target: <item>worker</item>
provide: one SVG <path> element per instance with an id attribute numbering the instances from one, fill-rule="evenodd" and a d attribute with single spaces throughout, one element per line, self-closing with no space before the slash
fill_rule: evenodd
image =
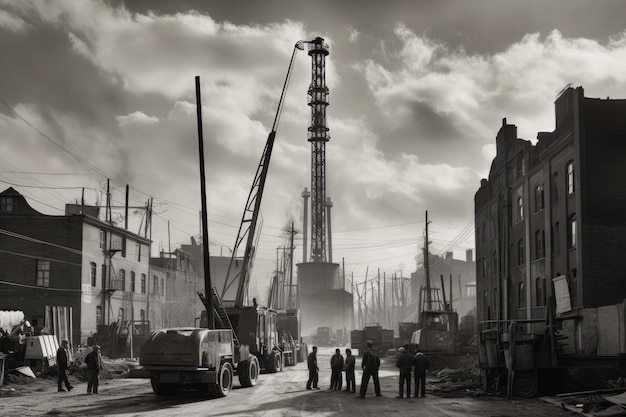
<path id="1" fill-rule="evenodd" d="M 344 370 L 346 374 L 346 387 L 345 391 L 348 392 L 355 393 L 355 357 L 351 353 L 351 349 L 347 348 L 346 351 L 346 356 L 344 364 Z"/>
<path id="2" fill-rule="evenodd" d="M 411 370 L 414 361 L 412 356 L 408 353 L 405 347 L 401 347 L 398 349 L 399 355 L 397 359 L 396 365 L 399 369 L 399 394 L 396 398 L 403 398 L 404 394 L 404 385 L 406 381 L 406 388 L 407 398 L 411 397 L 410 393 L 411 391 Z"/>
<path id="3" fill-rule="evenodd" d="M 85 362 L 87 366 L 88 374 L 88 379 L 87 394 L 98 394 L 99 378 L 100 371 L 103 370 L 103 364 L 99 345 L 94 345 L 92 350 L 85 358 Z"/>
<path id="4" fill-rule="evenodd" d="M 380 360 L 372 348 L 373 346 L 371 341 L 367 341 L 366 344 L 367 348 L 363 355 L 362 366 L 363 371 L 359 398 L 365 398 L 370 377 L 372 377 L 374 384 L 376 396 L 382 396 L 380 389 L 380 386 L 378 372 L 380 365 Z"/>
<path id="5" fill-rule="evenodd" d="M 309 372 L 309 377 L 306 386 L 307 390 L 315 389 L 319 389 L 318 386 L 318 375 L 319 369 L 317 363 L 317 346 L 312 346 L 312 352 L 308 354 L 307 360 L 307 364 Z"/>
<path id="6" fill-rule="evenodd" d="M 335 354 L 331 358 L 330 362 L 331 366 L 331 379 L 330 390 L 341 390 L 342 386 L 342 372 L 344 365 L 344 359 L 340 352 L 340 348 L 335 348 Z"/>
<path id="7" fill-rule="evenodd" d="M 425 397 L 425 386 L 426 372 L 430 365 L 428 358 L 423 354 L 418 347 L 416 354 L 414 358 L 414 367 L 415 393 L 414 397 L 418 397 L 418 390 L 421 397 Z"/>
<path id="8" fill-rule="evenodd" d="M 66 392 L 63 388 L 64 383 L 67 391 L 71 391 L 73 388 L 68 379 L 69 353 L 69 344 L 68 340 L 63 340 L 60 346 L 57 351 L 56 357 L 58 373 L 58 392 Z"/>

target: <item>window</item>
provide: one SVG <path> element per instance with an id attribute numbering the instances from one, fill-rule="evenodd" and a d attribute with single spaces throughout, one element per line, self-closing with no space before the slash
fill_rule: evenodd
<path id="1" fill-rule="evenodd" d="M 38 260 L 36 262 L 37 273 L 36 278 L 36 286 L 49 287 L 50 273 L 50 261 Z"/>
<path id="2" fill-rule="evenodd" d="M 575 192 L 575 186 L 574 169 L 574 165 L 573 161 L 570 161 L 566 166 L 567 178 L 567 192 L 569 196 Z"/>
<path id="3" fill-rule="evenodd" d="M 545 306 L 546 304 L 546 281 L 545 277 L 544 279 L 538 277 L 535 281 L 536 302 L 536 306 Z"/>
<path id="4" fill-rule="evenodd" d="M 120 281 L 120 286 L 119 290 L 124 291 L 126 290 L 125 280 L 126 276 L 124 268 L 119 271 Z"/>
<path id="5" fill-rule="evenodd" d="M 524 308 L 526 305 L 526 292 L 524 282 L 520 282 L 518 286 L 519 289 L 518 294 L 518 304 L 519 308 Z"/>
<path id="6" fill-rule="evenodd" d="M 107 268 L 106 264 L 102 264 L 101 268 L 102 274 L 101 279 L 102 283 L 102 287 L 104 290 L 107 286 L 106 287 L 107 272 Z"/>
<path id="7" fill-rule="evenodd" d="M 164 296 L 165 288 L 164 282 L 164 278 L 161 278 L 161 296 Z"/>
<path id="8" fill-rule="evenodd" d="M 13 196 L 3 196 L 1 197 L 0 198 L 0 212 L 13 212 L 17 210 L 17 198 Z"/>
<path id="9" fill-rule="evenodd" d="M 155 274 L 153 277 L 153 292 L 154 294 L 158 294 L 158 278 Z"/>
<path id="10" fill-rule="evenodd" d="M 487 278 L 487 261 L 486 257 L 483 257 L 481 261 L 481 270 L 482 276 L 483 278 Z"/>
<path id="11" fill-rule="evenodd" d="M 146 321 L 146 315 L 145 310 L 141 309 L 140 312 L 140 320 L 142 323 Z"/>
<path id="12" fill-rule="evenodd" d="M 141 293 L 144 294 L 146 293 L 146 275 L 142 273 L 141 276 Z"/>
<path id="13" fill-rule="evenodd" d="M 535 211 L 536 213 L 544 209 L 544 186 L 545 185 L 541 184 L 536 186 L 535 191 Z"/>
<path id="14" fill-rule="evenodd" d="M 483 294 L 483 311 L 486 312 L 488 311 L 488 295 L 487 291 L 484 291 Z"/>
<path id="15" fill-rule="evenodd" d="M 100 249 L 105 250 L 106 250 L 106 231 L 102 230 L 100 230 L 100 238 L 99 245 Z"/>
<path id="16" fill-rule="evenodd" d="M 577 215 L 573 214 L 569 217 L 568 222 L 568 249 L 575 248 L 576 246 L 576 238 L 577 240 L 576 231 L 576 216 Z"/>
<path id="17" fill-rule="evenodd" d="M 523 221 L 524 220 L 524 216 L 523 201 L 522 197 L 518 197 L 517 202 L 517 219 L 518 223 Z"/>
<path id="18" fill-rule="evenodd" d="M 552 189 L 551 198 L 553 202 L 555 202 L 559 200 L 558 186 L 558 174 L 556 171 L 553 175 L 552 185 Z"/>
<path id="19" fill-rule="evenodd" d="M 537 259 L 542 258 L 544 257 L 545 231 L 541 230 L 537 230 L 535 233 L 535 258 Z"/>
<path id="20" fill-rule="evenodd" d="M 476 287 L 473 285 L 467 285 L 466 288 L 466 295 L 469 296 L 475 296 L 476 294 Z"/>
<path id="21" fill-rule="evenodd" d="M 523 265 L 525 262 L 525 248 L 524 241 L 520 239 L 518 242 L 518 265 Z"/>
<path id="22" fill-rule="evenodd" d="M 96 263 L 92 262 L 90 264 L 90 276 L 91 286 L 94 287 L 96 286 L 96 282 L 97 268 Z"/>
<path id="23" fill-rule="evenodd" d="M 526 174 L 526 170 L 524 154 L 525 153 L 521 152 L 517 154 L 516 161 L 517 174 L 517 178 L 520 178 Z"/>
<path id="24" fill-rule="evenodd" d="M 136 275 L 134 271 L 132 271 L 130 272 L 131 280 L 131 286 L 130 291 L 134 293 L 136 289 Z"/>
<path id="25" fill-rule="evenodd" d="M 121 324 L 125 319 L 125 312 L 123 308 L 119 308 L 118 313 L 118 319 L 120 322 Z"/>
<path id="26" fill-rule="evenodd" d="M 99 325 L 103 324 L 102 306 L 97 306 L 96 309 L 96 324 Z"/>
<path id="27" fill-rule="evenodd" d="M 122 237 L 122 239 L 121 244 L 122 242 L 121 255 L 122 257 L 126 257 L 126 250 L 127 244 L 126 237 Z"/>

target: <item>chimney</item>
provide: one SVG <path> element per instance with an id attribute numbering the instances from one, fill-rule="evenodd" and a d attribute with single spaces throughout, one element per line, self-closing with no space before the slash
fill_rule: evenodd
<path id="1" fill-rule="evenodd" d="M 446 252 L 445 257 L 445 262 L 447 263 L 451 263 L 453 258 L 453 252 Z"/>
<path id="2" fill-rule="evenodd" d="M 473 262 L 473 251 L 472 249 L 468 249 L 467 251 L 466 249 L 466 262 L 469 263 Z"/>

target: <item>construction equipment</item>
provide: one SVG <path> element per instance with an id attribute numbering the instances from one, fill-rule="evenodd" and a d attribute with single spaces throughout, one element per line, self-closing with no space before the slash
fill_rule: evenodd
<path id="1" fill-rule="evenodd" d="M 198 293 L 206 308 L 202 320 L 207 329 L 188 328 L 158 330 L 148 336 L 141 350 L 140 363 L 141 368 L 131 372 L 130 377 L 150 377 L 154 393 L 165 395 L 175 393 L 181 386 L 199 386 L 221 398 L 230 392 L 235 372 L 239 377 L 240 384 L 245 387 L 255 385 L 261 367 L 274 372 L 282 370 L 285 352 L 279 348 L 276 314 L 274 310 L 257 306 L 255 299 L 252 306 L 246 306 L 248 285 L 254 259 L 260 206 L 277 128 L 297 51 L 304 49 L 300 40 L 295 44 L 273 125 L 266 142 L 265 148 L 259 164 L 245 208 L 221 295 L 212 287 L 208 265 L 208 232 L 206 217 L 206 201 L 204 188 L 202 131 L 199 88 L 199 78 L 195 77 L 198 106 L 198 126 L 201 166 L 201 187 L 203 210 L 203 234 L 207 239 L 204 245 L 205 271 L 205 294 Z M 234 274 L 238 247 L 246 239 L 242 268 Z M 228 289 L 236 283 L 235 300 L 223 301 Z"/>
<path id="2" fill-rule="evenodd" d="M 372 343 L 372 350 L 379 354 L 386 355 L 388 351 L 394 347 L 394 331 L 391 329 L 384 329 L 382 326 L 377 325 L 373 326 L 366 326 L 361 330 L 351 330 L 351 349 L 358 349 L 359 355 L 367 349 L 366 345 L 368 341 Z"/>

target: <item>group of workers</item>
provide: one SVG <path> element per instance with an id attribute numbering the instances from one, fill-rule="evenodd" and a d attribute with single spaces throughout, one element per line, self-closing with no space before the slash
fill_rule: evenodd
<path id="1" fill-rule="evenodd" d="M 407 398 L 411 398 L 411 380 L 412 368 L 414 368 L 415 393 L 414 397 L 418 397 L 418 391 L 421 397 L 425 397 L 425 382 L 426 372 L 429 367 L 429 359 L 418 349 L 415 356 L 410 355 L 405 347 L 398 348 L 399 355 L 395 365 L 400 369 L 399 394 L 396 398 L 403 398 L 405 383 L 406 387 Z M 346 356 L 345 361 L 339 348 L 330 359 L 331 373 L 330 390 L 342 390 L 342 372 L 345 372 L 346 380 L 346 387 L 345 392 L 356 393 L 355 378 L 355 358 L 349 348 L 345 350 Z M 363 352 L 362 363 L 362 377 L 359 398 L 365 398 L 370 378 L 373 379 L 375 395 L 382 396 L 381 392 L 378 372 L 380 365 L 380 359 L 373 350 L 371 341 L 366 342 L 367 349 Z M 307 358 L 307 364 L 309 372 L 309 376 L 306 386 L 306 390 L 318 389 L 319 375 L 319 369 L 317 359 L 317 346 L 313 346 Z"/>
<path id="2" fill-rule="evenodd" d="M 102 357 L 100 351 L 100 346 L 94 344 L 92 351 L 85 356 L 85 363 L 87 367 L 88 377 L 87 394 L 98 394 L 99 380 L 100 371 L 103 370 L 103 366 Z M 70 357 L 68 340 L 63 340 L 60 347 L 58 349 L 56 355 L 57 368 L 58 372 L 57 376 L 58 388 L 58 392 L 70 391 L 74 388 L 68 380 Z M 65 386 L 66 390 L 62 388 Z"/>

